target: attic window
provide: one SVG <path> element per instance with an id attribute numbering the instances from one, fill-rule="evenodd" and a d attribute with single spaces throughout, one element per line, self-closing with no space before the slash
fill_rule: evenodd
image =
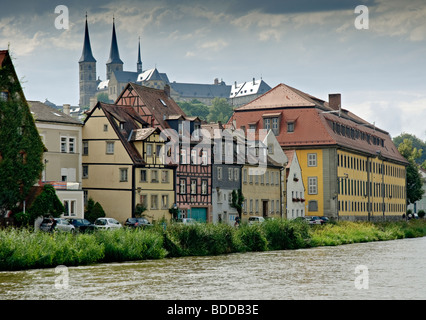
<path id="1" fill-rule="evenodd" d="M 53 114 L 59 117 L 61 117 L 63 116 L 55 112 L 53 112 Z"/>
<path id="2" fill-rule="evenodd" d="M 159 99 L 160 101 L 163 105 L 163 106 L 167 107 L 166 103 L 161 99 Z"/>

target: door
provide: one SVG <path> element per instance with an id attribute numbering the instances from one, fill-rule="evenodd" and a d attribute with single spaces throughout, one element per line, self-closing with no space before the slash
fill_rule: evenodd
<path id="1" fill-rule="evenodd" d="M 192 218 L 198 221 L 199 222 L 206 222 L 207 220 L 207 208 L 191 208 L 190 214 L 190 218 Z"/>
<path id="2" fill-rule="evenodd" d="M 267 217 L 268 211 L 268 205 L 269 201 L 267 200 L 262 200 L 262 207 L 263 217 Z"/>

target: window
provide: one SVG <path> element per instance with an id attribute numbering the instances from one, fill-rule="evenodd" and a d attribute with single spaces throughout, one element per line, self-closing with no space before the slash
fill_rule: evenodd
<path id="1" fill-rule="evenodd" d="M 103 127 L 103 131 L 106 132 L 108 131 L 108 124 L 104 124 Z"/>
<path id="2" fill-rule="evenodd" d="M 271 129 L 271 119 L 269 118 L 265 118 L 264 121 L 264 129 L 268 130 Z"/>
<path id="3" fill-rule="evenodd" d="M 287 125 L 287 132 L 294 132 L 294 122 L 288 122 Z"/>
<path id="4" fill-rule="evenodd" d="M 181 151 L 181 158 L 180 160 L 181 164 L 185 164 L 187 163 L 186 160 L 186 151 L 187 150 L 183 149 Z"/>
<path id="5" fill-rule="evenodd" d="M 62 153 L 66 153 L 67 151 L 67 139 L 68 138 L 64 137 L 59 138 L 61 139 L 61 151 Z"/>
<path id="6" fill-rule="evenodd" d="M 276 200 L 276 213 L 279 213 L 280 211 L 280 207 L 279 200 Z"/>
<path id="7" fill-rule="evenodd" d="M 64 200 L 64 207 L 65 209 L 64 216 L 76 216 L 76 200 Z"/>
<path id="8" fill-rule="evenodd" d="M 312 154 L 308 154 L 308 166 L 311 167 L 316 167 L 317 165 L 317 154 L 315 153 L 310 153 Z"/>
<path id="9" fill-rule="evenodd" d="M 234 168 L 234 181 L 239 181 L 239 170 L 238 168 Z"/>
<path id="10" fill-rule="evenodd" d="M 253 199 L 250 199 L 250 211 L 252 214 L 253 210 Z"/>
<path id="11" fill-rule="evenodd" d="M 88 167 L 87 165 L 83 165 L 82 168 L 82 177 L 83 179 L 87 179 L 88 177 Z"/>
<path id="12" fill-rule="evenodd" d="M 308 210 L 311 211 L 318 211 L 318 202 L 316 200 L 312 200 L 308 202 Z"/>
<path id="13" fill-rule="evenodd" d="M 231 181 L 233 180 L 233 168 L 228 168 L 228 180 Z"/>
<path id="14" fill-rule="evenodd" d="M 114 142 L 106 142 L 106 154 L 114 154 Z"/>
<path id="15" fill-rule="evenodd" d="M 83 155 L 88 155 L 89 153 L 89 142 L 87 141 L 83 141 Z"/>
<path id="16" fill-rule="evenodd" d="M 201 192 L 204 196 L 205 195 L 208 193 L 208 187 L 207 180 L 202 180 L 202 185 Z"/>
<path id="17" fill-rule="evenodd" d="M 161 208 L 163 209 L 167 209 L 168 207 L 168 195 L 162 195 L 161 200 Z"/>
<path id="18" fill-rule="evenodd" d="M 191 163 L 193 164 L 197 164 L 197 151 L 198 150 L 194 149 L 192 150 L 191 151 Z"/>
<path id="19" fill-rule="evenodd" d="M 244 169 L 243 172 L 243 182 L 246 183 L 247 183 L 247 169 Z"/>
<path id="20" fill-rule="evenodd" d="M 151 209 L 155 209 L 154 210 L 158 209 L 158 195 L 151 195 Z"/>
<path id="21" fill-rule="evenodd" d="M 140 182 L 147 182 L 147 170 L 145 169 L 141 169 L 140 172 Z"/>
<path id="22" fill-rule="evenodd" d="M 194 179 L 191 180 L 190 190 L 191 194 L 196 194 L 197 183 L 198 182 Z"/>
<path id="23" fill-rule="evenodd" d="M 202 151 L 202 165 L 206 165 L 208 164 L 207 157 L 207 151 Z"/>
<path id="24" fill-rule="evenodd" d="M 279 118 L 272 118 L 272 130 L 275 135 L 278 135 L 279 133 Z"/>
<path id="25" fill-rule="evenodd" d="M 161 182 L 164 183 L 168 183 L 169 181 L 169 172 L 165 170 L 164 169 L 161 173 Z"/>
<path id="26" fill-rule="evenodd" d="M 68 152 L 70 153 L 74 153 L 75 151 L 75 138 L 71 138 L 71 136 L 68 141 L 68 149 L 69 147 Z"/>
<path id="27" fill-rule="evenodd" d="M 308 177 L 308 194 L 316 194 L 318 193 L 317 182 L 317 177 Z"/>
<path id="28" fill-rule="evenodd" d="M 222 180 L 222 167 L 217 167 L 217 178 L 218 180 Z"/>
<path id="29" fill-rule="evenodd" d="M 157 144 L 156 147 L 156 157 L 161 157 L 162 155 L 162 147 L 164 147 L 160 144 Z"/>
<path id="30" fill-rule="evenodd" d="M 147 144 L 146 155 L 148 156 L 152 156 L 152 146 L 153 148 L 152 144 Z"/>
<path id="31" fill-rule="evenodd" d="M 126 168 L 121 168 L 119 169 L 120 177 L 120 182 L 127 182 L 128 180 L 128 169 Z"/>
<path id="32" fill-rule="evenodd" d="M 186 194 L 186 180 L 184 179 L 180 179 L 180 194 Z"/>
<path id="33" fill-rule="evenodd" d="M 158 170 L 151 170 L 151 182 L 159 182 L 158 174 Z"/>
<path id="34" fill-rule="evenodd" d="M 259 211 L 259 201 L 257 198 L 255 201 L 255 208 L 257 214 Z"/>

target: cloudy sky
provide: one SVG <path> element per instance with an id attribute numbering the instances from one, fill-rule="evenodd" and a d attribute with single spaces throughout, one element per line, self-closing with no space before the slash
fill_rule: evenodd
<path id="1" fill-rule="evenodd" d="M 212 83 L 215 77 L 229 84 L 261 78 L 273 88 L 281 82 L 327 101 L 329 93 L 342 93 L 342 106 L 390 133 L 392 137 L 404 132 L 414 134 L 426 141 L 426 4 L 424 0 L 324 0 L 318 1 L 300 0 L 296 1 L 242 0 L 125 0 L 57 1 L 45 0 L 27 1 L 15 0 L 0 10 L 0 49 L 10 49 L 18 75 L 22 80 L 27 100 L 51 101 L 59 105 L 66 103 L 78 106 L 78 62 L 82 51 L 85 15 L 87 11 L 93 55 L 97 60 L 97 75 L 105 80 L 105 65 L 109 54 L 113 15 L 115 19 L 120 55 L 126 71 L 136 71 L 137 47 L 138 37 L 141 37 L 143 69 L 155 67 L 166 73 L 171 81 L 195 83 Z M 67 29 L 56 29 L 61 13 L 54 13 L 57 5 L 66 5 L 69 15 Z M 360 4 L 368 8 L 368 29 L 359 29 L 367 26 L 366 11 L 355 11 Z"/>

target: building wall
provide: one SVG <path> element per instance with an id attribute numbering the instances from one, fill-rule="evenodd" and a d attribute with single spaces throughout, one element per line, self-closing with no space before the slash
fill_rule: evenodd
<path id="1" fill-rule="evenodd" d="M 351 220 L 356 218 L 365 219 L 370 215 L 370 220 L 383 220 L 384 216 L 388 219 L 400 219 L 406 210 L 405 167 L 397 164 L 380 159 L 377 156 L 372 158 L 342 150 L 338 150 L 337 154 L 339 159 L 338 164 L 339 188 L 338 204 L 339 212 L 339 218 Z"/>
<path id="2" fill-rule="evenodd" d="M 287 180 L 286 185 L 287 183 L 287 207 L 287 219 L 292 219 L 305 216 L 306 210 L 305 203 L 306 205 L 305 190 L 302 175 L 301 169 L 297 158 L 297 154 L 295 153 L 289 168 Z"/>
<path id="3" fill-rule="evenodd" d="M 263 174 L 255 174 L 256 172 L 261 173 L 256 166 L 244 165 L 242 169 L 242 191 L 245 198 L 242 221 L 247 221 L 250 216 L 263 216 L 279 218 L 281 214 L 282 207 L 281 206 L 280 169 L 278 168 L 268 166 Z M 264 213 L 264 204 L 267 207 Z"/>
<path id="4" fill-rule="evenodd" d="M 83 149 L 86 147 L 87 153 L 83 150 L 83 172 L 87 167 L 87 176 L 83 174 L 83 187 L 87 192 L 87 198 L 93 198 L 94 202 L 99 202 L 102 206 L 107 216 L 112 217 L 123 223 L 132 215 L 132 168 L 133 164 L 130 158 L 107 119 L 101 110 L 96 109 L 83 128 Z M 113 153 L 107 150 L 107 143 L 113 143 L 114 147 Z M 127 169 L 127 179 L 122 179 L 121 172 L 122 169 Z"/>
<path id="5" fill-rule="evenodd" d="M 241 165 L 221 164 L 213 164 L 212 181 L 212 223 L 223 222 L 232 225 L 235 223 L 235 219 L 238 215 L 238 211 L 231 206 L 232 200 L 232 191 L 237 190 L 241 188 Z"/>
<path id="6" fill-rule="evenodd" d="M 324 216 L 324 186 L 323 163 L 323 149 L 317 148 L 318 149 L 311 148 L 313 149 L 302 149 L 296 150 L 297 157 L 302 171 L 302 177 L 305 188 L 305 216 Z M 313 154 L 316 158 L 316 164 L 313 166 L 312 161 L 308 166 L 308 156 Z M 312 181 L 316 181 L 316 188 L 315 188 Z M 311 182 L 311 185 L 308 183 Z"/>

